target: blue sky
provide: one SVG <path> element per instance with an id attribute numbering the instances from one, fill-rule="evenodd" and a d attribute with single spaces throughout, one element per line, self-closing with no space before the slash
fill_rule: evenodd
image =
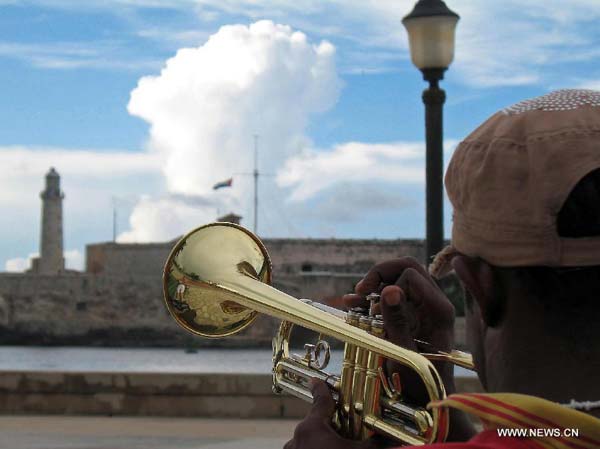
<path id="1" fill-rule="evenodd" d="M 413 1 L 219 0 L 0 1 L 0 147 L 2 192 L 0 206 L 6 211 L 1 222 L 0 263 L 10 269 L 22 269 L 38 247 L 40 202 L 44 174 L 52 164 L 61 173 L 65 194 L 65 246 L 71 266 L 81 267 L 85 244 L 112 239 L 112 205 L 117 208 L 120 241 L 165 241 L 222 213 L 235 210 L 252 223 L 251 179 L 239 174 L 252 169 L 252 134 L 259 134 L 260 164 L 265 173 L 260 186 L 259 233 L 264 236 L 372 238 L 419 237 L 424 236 L 423 109 L 420 97 L 424 82 L 409 60 L 405 32 L 399 21 L 412 7 Z M 447 4 L 459 14 L 456 57 L 442 85 L 448 94 L 445 110 L 446 158 L 455 144 L 495 111 L 523 99 L 566 87 L 600 88 L 599 1 L 593 0 L 558 1 L 548 0 L 490 2 L 449 0 Z M 210 186 L 233 175 L 234 187 L 213 192 Z M 451 209 L 446 205 L 446 233 L 451 227 Z"/>

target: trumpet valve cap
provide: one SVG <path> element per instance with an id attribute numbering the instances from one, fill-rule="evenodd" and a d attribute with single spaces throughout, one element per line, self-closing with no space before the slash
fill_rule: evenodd
<path id="1" fill-rule="evenodd" d="M 306 355 L 310 355 L 313 353 L 315 349 L 315 345 L 313 344 L 306 343 L 305 345 L 304 343 L 304 347 L 306 354 Z"/>
<path id="2" fill-rule="evenodd" d="M 368 311 L 370 316 L 375 316 L 374 307 L 380 300 L 380 295 L 376 293 L 372 293 L 368 295 L 367 294 L 366 299 L 369 303 L 369 311 Z"/>

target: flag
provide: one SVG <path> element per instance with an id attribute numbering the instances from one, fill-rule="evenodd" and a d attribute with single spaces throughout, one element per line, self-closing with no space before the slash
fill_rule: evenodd
<path id="1" fill-rule="evenodd" d="M 213 190 L 215 190 L 226 187 L 231 187 L 233 179 L 231 178 L 228 179 L 217 183 L 213 186 Z"/>

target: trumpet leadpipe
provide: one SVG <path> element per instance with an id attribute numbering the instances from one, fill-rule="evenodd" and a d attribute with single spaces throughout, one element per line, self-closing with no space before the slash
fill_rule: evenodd
<path id="1" fill-rule="evenodd" d="M 310 299 L 300 298 L 299 301 L 316 308 L 322 311 L 330 314 L 331 316 L 347 321 L 347 315 L 348 313 L 336 308 L 327 305 Z"/>
<path id="2" fill-rule="evenodd" d="M 461 351 L 455 349 L 449 352 L 441 351 L 436 349 L 429 343 L 415 338 L 414 340 L 418 347 L 422 348 L 425 351 L 419 353 L 430 361 L 445 361 L 469 370 L 473 370 L 474 366 L 471 354 Z M 348 316 L 351 312 L 345 312 L 336 308 L 308 299 L 299 299 L 304 303 L 329 314 L 334 317 L 349 323 Z M 374 299 L 380 295 L 370 294 L 372 304 Z M 375 335 L 383 338 L 385 333 L 383 332 L 379 335 Z"/>

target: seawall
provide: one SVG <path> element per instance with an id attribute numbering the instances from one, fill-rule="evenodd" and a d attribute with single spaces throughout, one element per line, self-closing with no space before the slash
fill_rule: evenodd
<path id="1" fill-rule="evenodd" d="M 307 403 L 287 395 L 277 395 L 271 392 L 271 376 L 264 374 L 224 374 L 108 373 L 96 372 L 74 373 L 7 371 L 0 373 L 0 414 L 42 414 L 152 416 L 234 418 L 298 418 L 304 416 L 309 407 Z M 482 391 L 479 382 L 476 377 L 461 377 L 456 379 L 458 391 Z"/>

